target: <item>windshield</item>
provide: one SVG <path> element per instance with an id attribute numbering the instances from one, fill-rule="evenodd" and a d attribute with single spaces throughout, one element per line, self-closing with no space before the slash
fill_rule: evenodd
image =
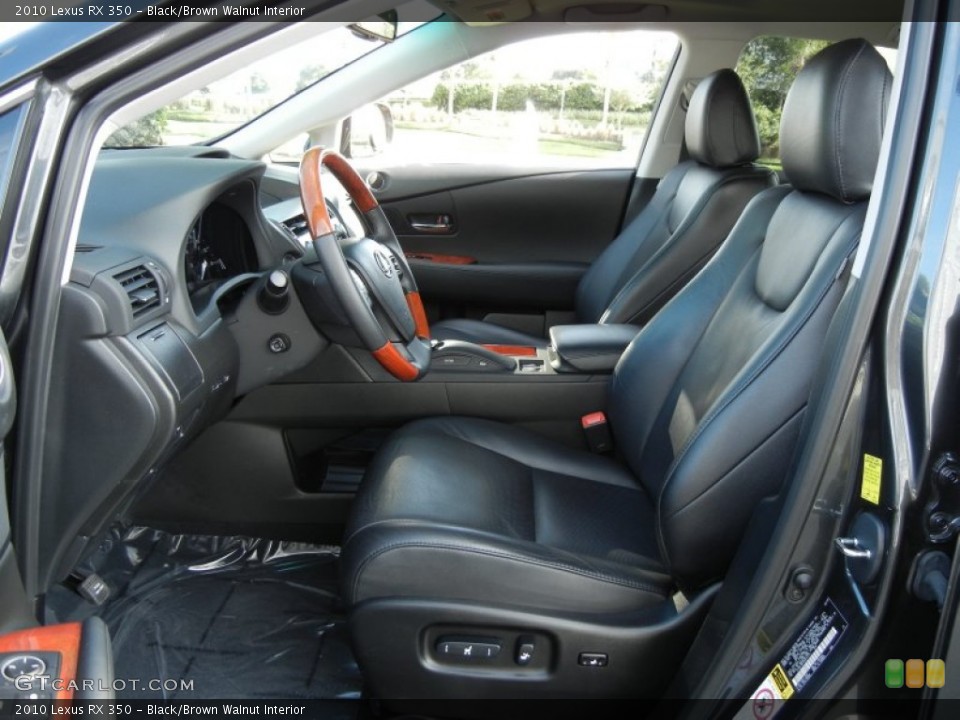
<path id="1" fill-rule="evenodd" d="M 295 94 L 361 57 L 383 46 L 385 42 L 361 38 L 345 25 L 255 61 L 223 78 L 191 92 L 172 103 L 119 129 L 108 138 L 104 147 L 138 147 L 182 145 L 204 143 L 227 134 L 266 112 Z M 398 36 L 420 26 L 424 22 L 399 22 Z"/>

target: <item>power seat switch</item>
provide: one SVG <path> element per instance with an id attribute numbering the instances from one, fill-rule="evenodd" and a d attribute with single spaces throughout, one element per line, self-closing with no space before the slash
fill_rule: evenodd
<path id="1" fill-rule="evenodd" d="M 533 637 L 526 636 L 522 636 L 518 639 L 516 648 L 515 663 L 519 666 L 527 666 L 533 661 L 535 652 L 535 642 Z"/>
<path id="2" fill-rule="evenodd" d="M 440 639 L 436 645 L 436 652 L 439 657 L 450 660 L 467 662 L 474 661 L 492 660 L 498 656 L 501 650 L 501 644 L 488 640 L 467 640 L 459 639 Z"/>
<path id="3" fill-rule="evenodd" d="M 606 653 L 584 652 L 580 652 L 578 659 L 578 663 L 580 666 L 591 667 L 605 667 L 608 663 L 608 657 Z"/>

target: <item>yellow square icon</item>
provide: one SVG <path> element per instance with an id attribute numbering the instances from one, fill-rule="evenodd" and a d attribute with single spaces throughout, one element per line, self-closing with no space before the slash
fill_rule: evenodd
<path id="1" fill-rule="evenodd" d="M 922 688 L 924 685 L 924 678 L 925 672 L 924 661 L 919 659 L 909 659 L 906 663 L 906 672 L 905 683 L 908 688 Z"/>
<path id="2" fill-rule="evenodd" d="M 926 664 L 926 683 L 929 688 L 940 688 L 944 687 L 945 681 L 945 665 L 942 659 L 929 659 Z"/>

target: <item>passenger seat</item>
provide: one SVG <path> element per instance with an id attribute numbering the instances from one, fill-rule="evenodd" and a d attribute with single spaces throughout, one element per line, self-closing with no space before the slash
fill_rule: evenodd
<path id="1" fill-rule="evenodd" d="M 628 323 L 643 325 L 702 268 L 718 248 L 749 201 L 761 191 L 777 184 L 777 177 L 770 169 L 754 164 L 761 150 L 754 115 L 741 79 L 732 69 L 721 69 L 702 80 L 692 95 L 685 122 L 685 141 L 689 158 L 664 175 L 649 203 L 594 262 L 578 284 L 575 309 L 578 323 Z M 440 340 L 461 340 L 484 344 L 545 346 L 546 340 L 489 322 L 467 319 L 451 319 L 431 324 L 431 337 Z"/>

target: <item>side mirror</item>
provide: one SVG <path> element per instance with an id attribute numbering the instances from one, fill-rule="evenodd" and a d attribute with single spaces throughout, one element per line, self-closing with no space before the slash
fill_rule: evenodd
<path id="1" fill-rule="evenodd" d="M 375 103 L 361 108 L 344 120 L 341 126 L 340 141 L 340 153 L 346 157 L 355 159 L 373 157 L 385 151 L 394 138 L 394 124 L 390 107 L 384 103 Z"/>

